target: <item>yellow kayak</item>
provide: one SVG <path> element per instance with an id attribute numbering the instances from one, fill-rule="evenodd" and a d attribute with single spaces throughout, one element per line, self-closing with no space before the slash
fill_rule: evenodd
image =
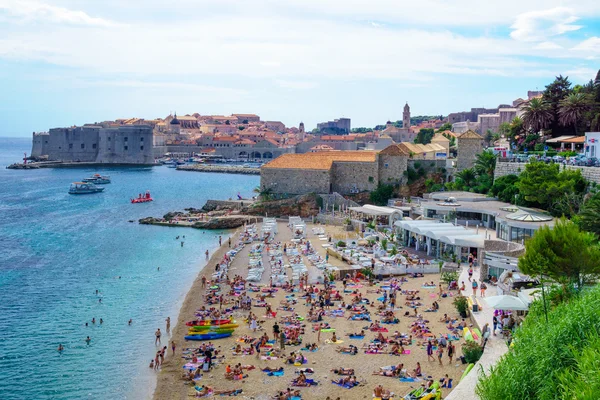
<path id="1" fill-rule="evenodd" d="M 234 323 L 228 323 L 230 324 L 214 325 L 208 325 L 189 327 L 190 332 L 191 331 L 204 331 L 208 330 L 225 329 L 233 329 L 239 327 L 239 325 Z"/>

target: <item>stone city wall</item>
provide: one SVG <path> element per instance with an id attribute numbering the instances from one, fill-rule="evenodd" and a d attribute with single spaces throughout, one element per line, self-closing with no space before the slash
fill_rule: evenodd
<path id="1" fill-rule="evenodd" d="M 526 163 L 507 162 L 499 161 L 496 164 L 496 170 L 495 168 L 494 178 L 496 178 L 512 174 L 518 175 L 525 170 Z M 587 167 L 579 166 L 561 165 L 561 170 L 565 168 L 573 170 L 580 170 L 583 176 L 586 180 L 600 184 L 600 167 Z"/>
<path id="2" fill-rule="evenodd" d="M 281 194 L 295 194 L 318 193 L 329 193 L 331 178 L 329 170 L 290 169 L 261 168 L 261 188 L 266 189 L 270 188 L 274 193 Z"/>
<path id="3" fill-rule="evenodd" d="M 332 176 L 331 180 L 333 185 L 333 191 L 343 194 L 366 191 L 372 191 L 377 187 L 379 180 L 378 162 L 343 162 L 335 161 L 332 167 Z M 330 191 L 318 192 L 316 193 L 328 193 Z"/>

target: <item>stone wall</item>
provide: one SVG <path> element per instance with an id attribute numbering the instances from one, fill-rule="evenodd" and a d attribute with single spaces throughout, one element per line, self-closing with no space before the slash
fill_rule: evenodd
<path id="1" fill-rule="evenodd" d="M 33 132 L 32 149 L 30 156 L 35 157 L 39 157 L 44 155 L 48 155 L 49 135 L 47 132 L 38 133 Z"/>
<path id="2" fill-rule="evenodd" d="M 98 136 L 101 126 L 87 126 L 85 127 L 63 128 L 54 128 L 49 131 L 48 144 L 47 152 L 50 160 L 63 161 L 95 162 L 98 151 Z"/>
<path id="3" fill-rule="evenodd" d="M 274 193 L 283 194 L 327 193 L 330 193 L 330 186 L 331 178 L 329 170 L 292 169 L 283 169 L 261 168 L 261 188 L 265 189 L 270 188 Z"/>
<path id="4" fill-rule="evenodd" d="M 403 156 L 380 154 L 379 157 L 379 182 L 383 184 L 402 184 L 405 180 L 404 172 L 407 170 L 408 161 L 408 157 Z"/>
<path id="5" fill-rule="evenodd" d="M 424 168 L 427 174 L 438 172 L 442 168 L 447 168 L 447 160 L 408 160 L 407 166 L 415 170 L 419 169 L 420 167 Z"/>
<path id="6" fill-rule="evenodd" d="M 457 150 L 457 154 L 456 167 L 457 171 L 461 171 L 467 168 L 471 168 L 474 164 L 476 159 L 476 155 L 482 152 L 483 148 L 483 140 L 479 139 L 463 138 L 459 137 L 457 140 L 458 149 Z"/>
<path id="7" fill-rule="evenodd" d="M 333 163 L 331 180 L 332 186 L 332 190 L 341 194 L 346 194 L 358 191 L 372 191 L 377 187 L 379 180 L 378 162 L 343 162 L 337 161 Z M 317 192 L 319 193 L 327 193 L 328 192 Z"/>
<path id="8" fill-rule="evenodd" d="M 99 150 L 95 161 L 99 163 L 115 163 L 138 164 L 154 164 L 153 143 L 153 132 L 151 126 L 125 126 L 116 128 L 104 128 L 99 131 Z"/>
<path id="9" fill-rule="evenodd" d="M 495 168 L 494 178 L 496 178 L 512 174 L 518 175 L 525 170 L 526 163 L 507 162 L 503 161 L 498 161 L 496 164 L 496 170 Z M 561 170 L 565 168 L 572 170 L 580 170 L 583 176 L 586 180 L 600 184 L 600 167 L 587 167 L 579 166 L 561 165 Z"/>

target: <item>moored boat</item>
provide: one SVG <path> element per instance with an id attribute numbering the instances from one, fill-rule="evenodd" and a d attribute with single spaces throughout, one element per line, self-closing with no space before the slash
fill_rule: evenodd
<path id="1" fill-rule="evenodd" d="M 71 184 L 68 194 L 90 194 L 102 192 L 105 189 L 102 187 L 98 187 L 92 183 L 88 182 L 75 182 Z"/>

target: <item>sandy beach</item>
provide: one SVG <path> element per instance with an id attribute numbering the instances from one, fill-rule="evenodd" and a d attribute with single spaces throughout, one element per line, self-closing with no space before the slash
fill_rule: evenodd
<path id="1" fill-rule="evenodd" d="M 333 334 L 322 332 L 318 341 L 318 333 L 313 331 L 313 323 L 304 320 L 303 346 L 285 346 L 284 354 L 300 350 L 306 343 L 316 343 L 319 348 L 314 352 L 302 351 L 308 362 L 301 367 L 315 369 L 307 377 L 319 382 L 318 386 L 294 388 L 299 389 L 303 399 L 363 399 L 372 397 L 374 387 L 379 384 L 394 393 L 396 398 L 400 398 L 426 381 L 400 382 L 398 378 L 372 375 L 381 367 L 402 364 L 410 373 L 420 361 L 424 377 L 440 380 L 446 374 L 457 384 L 465 368 L 458 358 L 462 353 L 460 344 L 463 340 L 455 341 L 456 353 L 450 365 L 446 350 L 440 366 L 434 352 L 435 361 L 428 361 L 425 347 L 418 344 L 422 339 L 415 338 L 402 355 L 378 354 L 366 354 L 360 347 L 376 338 L 377 333 L 366 331 L 366 336 L 361 340 L 351 339 L 347 336 L 366 327 L 372 322 L 350 320 L 344 317 L 325 316 L 322 321 L 329 323 L 342 343 L 327 343 Z M 208 385 L 217 389 L 243 389 L 237 398 L 246 399 L 269 399 L 279 392 L 291 387 L 291 381 L 298 376 L 296 372 L 299 367 L 284 363 L 284 359 L 268 360 L 257 359 L 255 355 L 233 356 L 232 348 L 239 344 L 236 340 L 243 335 L 258 337 L 265 333 L 273 340 L 272 328 L 274 323 L 293 312 L 277 310 L 277 318 L 265 318 L 265 307 L 251 307 L 261 323 L 263 329 L 253 333 L 244 321 L 249 311 L 237 310 L 232 315 L 239 325 L 232 337 L 213 341 L 226 359 L 196 382 L 197 386 Z M 194 387 L 183 380 L 183 366 L 187 361 L 182 358 L 182 348 L 198 348 L 204 342 L 184 341 L 187 330 L 186 321 L 194 320 L 195 311 L 205 304 L 203 300 L 202 276 L 210 277 L 214 271 L 214 267 L 229 249 L 227 239 L 223 245 L 210 259 L 195 281 L 185 299 L 170 337 L 177 343 L 177 351 L 174 358 L 170 350 L 158 376 L 154 399 L 190 399 L 195 393 Z M 427 274 L 421 278 L 408 277 L 408 281 L 402 284 L 402 290 L 418 290 L 423 304 L 417 311 L 428 321 L 427 325 L 432 333 L 437 336 L 450 333 L 445 323 L 439 321 L 445 314 L 460 319 L 452 303 L 453 297 L 438 299 L 439 274 Z M 411 316 L 415 310 L 405 305 L 405 296 L 398 292 L 395 314 L 400 323 L 383 326 L 390 330 L 384 336 L 390 336 L 396 331 L 409 334 L 415 318 L 403 315 L 408 311 Z M 348 390 L 330 382 L 340 377 L 329 370 L 340 367 L 353 369 L 360 385 Z M 248 244 L 234 259 L 229 269 L 229 278 L 237 274 L 245 278 L 248 270 L 248 254 L 252 244 Z M 227 380 L 224 376 L 226 365 L 233 365 L 238 363 L 255 366 L 243 380 Z M 366 281 L 357 290 L 374 305 L 382 304 L 376 300 L 383 294 L 375 292 L 378 286 L 370 287 Z M 307 224 L 307 238 L 320 256 L 325 257 L 325 251 L 320 240 L 311 231 L 312 225 Z M 275 242 L 290 243 L 292 233 L 285 223 L 279 223 Z M 267 301 L 275 310 L 289 293 L 280 289 Z M 339 228 L 319 225 L 325 228 L 327 234 L 335 239 L 344 238 L 349 234 Z M 303 299 L 298 299 L 293 311 L 301 316 L 306 316 L 309 308 Z M 359 347 L 358 355 L 343 354 L 336 351 L 338 347 L 351 345 Z M 260 369 L 284 367 L 284 376 L 269 376 Z M 305 260 L 311 280 L 322 272 Z M 268 287 L 270 268 L 267 262 L 261 283 Z M 380 320 L 375 306 L 369 306 L 372 321 Z M 423 312 L 437 300 L 439 305 L 439 312 Z M 330 257 L 329 262 L 335 266 L 346 265 L 343 261 Z M 352 297 L 348 293 L 343 293 L 343 301 L 350 304 Z M 424 283 L 434 281 L 435 287 L 423 288 Z M 336 281 L 336 289 L 343 292 L 341 281 Z M 240 230 L 232 236 L 232 243 L 236 243 Z M 443 389 L 443 396 L 447 395 L 452 389 Z M 248 293 L 254 299 L 256 293 Z M 223 282 L 221 287 L 229 289 Z"/>

